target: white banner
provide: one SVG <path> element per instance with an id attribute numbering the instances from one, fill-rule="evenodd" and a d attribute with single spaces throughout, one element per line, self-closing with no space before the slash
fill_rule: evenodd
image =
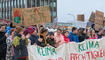
<path id="1" fill-rule="evenodd" d="M 33 46 L 28 46 L 29 60 L 105 60 L 105 38 L 101 38 L 103 39 L 99 39 L 95 40 L 96 39 L 92 40 L 86 40 L 83 42 L 79 43 L 71 42 L 67 44 L 66 43 L 62 45 L 57 48 L 54 48 L 50 46 L 45 47 Z"/>

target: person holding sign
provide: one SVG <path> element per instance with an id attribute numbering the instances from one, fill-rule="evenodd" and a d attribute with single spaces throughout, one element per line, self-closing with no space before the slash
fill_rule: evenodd
<path id="1" fill-rule="evenodd" d="M 78 44 L 79 40 L 78 35 L 77 36 L 78 31 L 76 27 L 73 27 L 72 30 L 73 31 L 69 33 L 70 42 L 77 42 Z"/>
<path id="2" fill-rule="evenodd" d="M 30 31 L 28 30 L 24 30 L 23 32 L 23 28 L 19 26 L 17 27 L 16 28 L 16 34 L 12 43 L 14 47 L 14 51 L 16 59 L 19 60 L 26 60 L 26 59 L 28 55 L 27 47 L 28 43 L 28 40 L 30 36 Z"/>
<path id="3" fill-rule="evenodd" d="M 61 29 L 57 29 L 57 32 L 55 32 L 54 37 L 56 43 L 56 47 L 60 46 L 61 45 L 65 42 L 62 34 L 62 30 Z"/>
<path id="4" fill-rule="evenodd" d="M 98 39 L 98 37 L 93 29 L 92 31 L 91 29 L 89 39 Z"/>
<path id="5" fill-rule="evenodd" d="M 64 31 L 63 33 L 64 41 L 67 43 L 71 42 L 70 41 L 69 36 L 68 38 L 69 34 L 69 31 Z"/>
<path id="6" fill-rule="evenodd" d="M 38 39 L 36 42 L 38 42 L 36 44 L 42 47 L 43 47 L 47 46 L 48 42 L 47 44 L 47 39 L 46 39 L 48 32 L 48 30 L 44 28 L 41 28 Z"/>

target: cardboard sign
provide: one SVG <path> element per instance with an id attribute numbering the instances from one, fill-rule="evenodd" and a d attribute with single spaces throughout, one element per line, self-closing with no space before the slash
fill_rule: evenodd
<path id="1" fill-rule="evenodd" d="M 95 22 L 95 29 L 98 30 L 101 28 L 103 28 L 104 24 L 104 12 L 103 12 L 96 10 L 96 14 L 94 24 Z M 101 26 L 101 27 L 100 28 L 100 26 Z"/>
<path id="2" fill-rule="evenodd" d="M 12 21 L 14 26 L 18 26 L 16 25 L 21 26 L 22 26 L 24 22 L 23 23 L 22 14 L 22 8 L 13 8 L 13 20 Z"/>
<path id="3" fill-rule="evenodd" d="M 31 8 L 27 8 L 23 9 L 23 15 L 24 21 L 24 25 L 27 26 L 38 24 L 44 24 L 50 22 L 51 22 L 51 18 L 49 6 L 43 6 L 45 7 L 41 7 Z"/>
<path id="4" fill-rule="evenodd" d="M 94 22 L 95 20 L 95 12 L 92 12 L 90 17 L 89 20 L 90 22 Z"/>
<path id="5" fill-rule="evenodd" d="M 71 42 L 67 44 L 65 43 L 57 48 L 54 48 L 50 46 L 45 47 L 33 46 L 28 45 L 30 46 L 28 46 L 29 60 L 43 60 L 41 59 L 46 60 L 105 60 L 105 37 L 101 39 L 87 40 L 86 40 L 80 43 Z"/>
<path id="6" fill-rule="evenodd" d="M 29 8 L 14 8 L 13 11 L 13 21 L 14 25 L 18 25 L 21 26 L 22 25 L 27 26 L 39 24 L 44 24 L 52 21 L 51 20 L 50 10 L 49 6 L 41 6 L 43 7 Z"/>
<path id="7" fill-rule="evenodd" d="M 84 21 L 85 17 L 84 14 L 80 14 L 78 15 L 77 16 L 77 20 L 80 21 Z"/>

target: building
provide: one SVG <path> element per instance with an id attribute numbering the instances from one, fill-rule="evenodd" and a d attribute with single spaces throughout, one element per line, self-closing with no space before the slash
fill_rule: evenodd
<path id="1" fill-rule="evenodd" d="M 52 20 L 57 17 L 57 0 L 0 0 L 0 19 L 3 19 L 12 20 L 13 8 L 27 8 L 36 7 L 49 5 L 50 7 Z"/>

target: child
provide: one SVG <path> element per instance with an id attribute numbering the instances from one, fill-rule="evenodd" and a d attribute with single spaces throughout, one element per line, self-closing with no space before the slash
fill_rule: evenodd
<path id="1" fill-rule="evenodd" d="M 64 31 L 63 34 L 64 40 L 66 43 L 70 42 L 70 41 L 69 37 L 68 39 L 69 33 L 68 31 Z"/>

